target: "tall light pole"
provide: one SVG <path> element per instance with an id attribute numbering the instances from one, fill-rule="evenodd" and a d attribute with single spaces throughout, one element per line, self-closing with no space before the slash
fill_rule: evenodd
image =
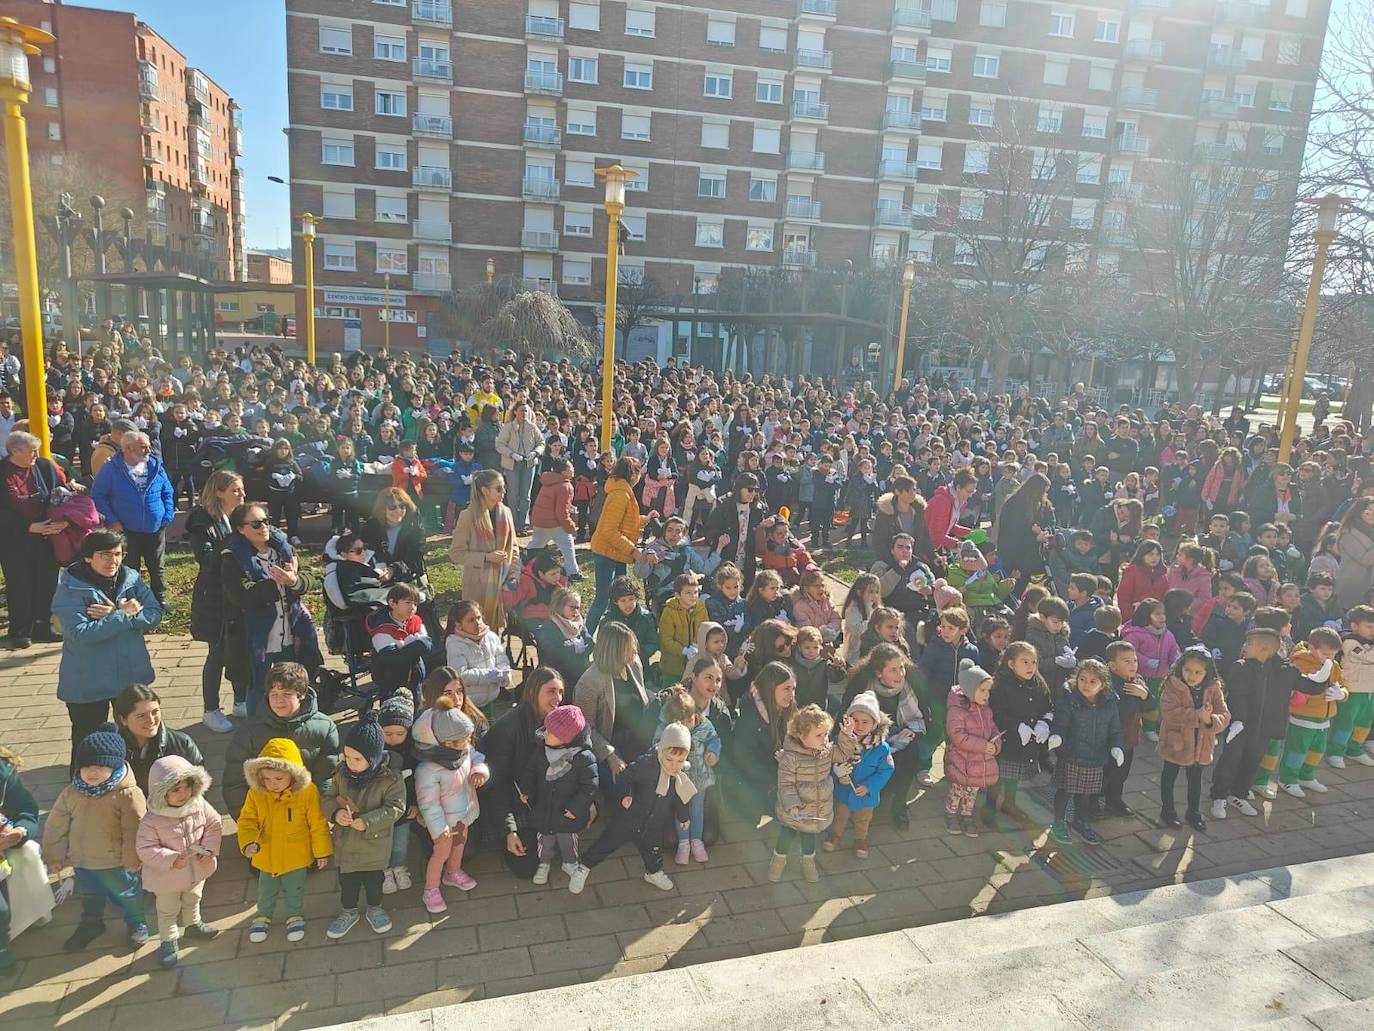
<path id="1" fill-rule="evenodd" d="M 316 352 L 315 319 L 314 263 L 313 254 L 316 235 L 316 226 L 322 219 L 308 212 L 301 215 L 301 229 L 304 248 L 306 304 L 305 320 L 306 336 L 306 360 L 309 365 L 314 365 Z"/>
<path id="2" fill-rule="evenodd" d="M 1296 429 L 1304 381 L 1314 333 L 1322 280 L 1329 246 L 1334 239 L 1336 222 L 1346 202 L 1340 196 L 1329 194 L 1314 201 L 1306 202 L 1316 204 L 1318 227 L 1312 235 L 1318 247 L 1313 261 L 1309 285 L 1303 309 L 1297 346 L 1285 397 L 1285 408 L 1282 414 L 1279 461 L 1286 464 L 1289 460 Z"/>
<path id="3" fill-rule="evenodd" d="M 41 455 L 52 457 L 46 402 L 46 385 L 34 219 L 24 109 L 32 90 L 27 56 L 40 54 L 39 45 L 54 42 L 52 33 L 18 23 L 13 17 L 0 18 L 0 102 L 3 106 L 4 134 L 6 145 L 10 201 L 13 224 L 14 263 L 20 313 L 24 378 L 26 387 L 25 407 L 31 432 L 39 438 Z"/>
<path id="4" fill-rule="evenodd" d="M 610 449 L 612 434 L 612 413 L 615 366 L 615 340 L 617 312 L 618 261 L 620 241 L 620 218 L 625 205 L 626 185 L 630 178 L 637 177 L 638 173 L 624 168 L 617 163 L 607 168 L 595 170 L 595 174 L 604 179 L 605 193 L 605 205 L 608 215 L 606 289 L 604 320 L 602 381 L 602 421 L 601 448 L 603 452 Z"/>
<path id="5" fill-rule="evenodd" d="M 489 286 L 493 285 L 496 268 L 496 263 L 494 258 L 489 257 L 486 261 L 485 266 L 486 276 L 487 282 Z"/>
<path id="6" fill-rule="evenodd" d="M 915 260 L 909 257 L 903 264 L 901 279 L 903 289 L 901 313 L 899 325 L 893 386 L 893 392 L 897 391 L 901 385 L 908 320 L 910 297 L 916 274 Z"/>
<path id="7" fill-rule="evenodd" d="M 389 356 L 390 323 L 391 325 L 390 310 L 390 272 L 384 274 L 384 308 L 383 312 L 384 328 L 383 356 Z"/>

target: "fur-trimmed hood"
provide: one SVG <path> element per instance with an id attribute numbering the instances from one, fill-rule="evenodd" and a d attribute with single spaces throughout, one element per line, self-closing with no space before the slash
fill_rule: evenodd
<path id="1" fill-rule="evenodd" d="M 880 496 L 876 503 L 877 511 L 886 516 L 891 517 L 896 515 L 896 503 L 895 492 L 889 492 Z M 926 505 L 925 499 L 918 493 L 913 502 L 913 511 L 918 515 L 923 516 Z"/>
<path id="2" fill-rule="evenodd" d="M 261 780 L 261 771 L 274 770 L 290 773 L 292 779 L 290 791 L 299 792 L 312 783 L 311 775 L 304 765 L 300 751 L 295 742 L 287 738 L 273 738 L 266 743 L 258 757 L 244 761 L 244 773 L 246 782 L 252 790 L 267 791 Z"/>
<path id="3" fill-rule="evenodd" d="M 181 818 L 197 808 L 213 781 L 207 771 L 178 755 L 170 755 L 157 760 L 152 766 L 149 776 L 148 811 L 157 815 L 172 818 Z M 182 806 L 170 806 L 166 800 L 166 794 L 174 786 L 181 781 L 190 781 L 193 791 L 192 795 Z"/>

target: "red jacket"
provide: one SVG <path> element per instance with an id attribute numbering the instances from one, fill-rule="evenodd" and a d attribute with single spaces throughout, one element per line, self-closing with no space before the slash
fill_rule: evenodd
<path id="1" fill-rule="evenodd" d="M 1189 610 L 1190 614 L 1197 613 L 1202 603 L 1213 596 L 1213 573 L 1200 564 L 1194 566 L 1191 571 L 1185 572 L 1181 564 L 1176 561 L 1167 574 L 1167 583 L 1170 589 L 1186 589 L 1194 598 Z"/>
<path id="2" fill-rule="evenodd" d="M 1129 622 L 1137 604 L 1149 597 L 1162 602 L 1169 588 L 1167 574 L 1162 564 L 1152 567 L 1146 567 L 1139 563 L 1132 561 L 1123 568 L 1117 591 L 1117 599 L 1123 622 Z"/>
<path id="3" fill-rule="evenodd" d="M 951 486 L 946 485 L 939 487 L 925 505 L 925 518 L 928 532 L 935 547 L 947 549 L 956 548 L 961 540 L 969 535 L 971 528 L 958 524 L 957 519 L 962 513 L 962 508 L 957 499 Z"/>
<path id="4" fill-rule="evenodd" d="M 534 501 L 531 511 L 531 526 L 537 529 L 561 529 L 572 533 L 577 529 L 572 513 L 573 489 L 572 481 L 558 473 L 547 471 L 540 475 L 540 489 Z"/>

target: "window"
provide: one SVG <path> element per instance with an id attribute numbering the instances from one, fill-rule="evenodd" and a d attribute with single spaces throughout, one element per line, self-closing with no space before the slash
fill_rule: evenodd
<path id="1" fill-rule="evenodd" d="M 702 124 L 701 142 L 702 148 L 723 149 L 729 148 L 729 123 L 704 120 Z"/>
<path id="2" fill-rule="evenodd" d="M 1090 68 L 1088 89 L 1102 91 L 1111 90 L 1113 86 L 1114 70 L 1112 65 L 1093 64 Z"/>
<path id="3" fill-rule="evenodd" d="M 52 122 L 48 124 L 48 139 L 54 142 L 61 141 L 62 137 L 61 124 L 56 122 Z"/>
<path id="4" fill-rule="evenodd" d="M 1281 130 L 1268 129 L 1264 130 L 1263 155 L 1273 157 L 1282 156 L 1284 145 L 1284 135 Z"/>
<path id="5" fill-rule="evenodd" d="M 890 51 L 890 60 L 894 62 L 909 63 L 916 63 L 918 56 L 918 50 L 916 46 L 894 42 L 891 46 Z"/>
<path id="6" fill-rule="evenodd" d="M 961 195 L 959 207 L 959 219 L 969 221 L 982 221 L 984 213 L 984 196 L 979 193 L 965 193 Z"/>
<path id="7" fill-rule="evenodd" d="M 938 192 L 931 190 L 923 190 L 917 189 L 913 194 L 912 212 L 913 216 L 934 217 L 938 212 Z"/>
<path id="8" fill-rule="evenodd" d="M 44 97 L 45 105 L 49 107 L 56 107 L 59 105 L 58 92 L 56 88 L 52 87 L 44 87 Z"/>
<path id="9" fill-rule="evenodd" d="M 1007 12 L 1007 0 L 982 0 L 979 11 L 979 25 L 986 27 L 1005 27 Z"/>
<path id="10" fill-rule="evenodd" d="M 1038 131 L 1042 133 L 1057 134 L 1062 131 L 1063 111 L 1062 106 L 1051 104 L 1042 104 L 1039 110 L 1037 126 Z"/>
<path id="11" fill-rule="evenodd" d="M 1292 110 L 1293 89 L 1291 85 L 1280 83 L 1271 83 L 1269 109 L 1278 112 L 1288 112 Z"/>
<path id="12" fill-rule="evenodd" d="M 777 179 L 759 178 L 751 178 L 749 195 L 749 199 L 754 202 L 771 203 L 776 202 L 777 188 Z"/>
<path id="13" fill-rule="evenodd" d="M 595 136 L 597 132 L 595 110 L 587 109 L 579 109 L 570 107 L 567 112 L 566 121 L 566 132 L 570 135 L 576 135 Z"/>
<path id="14" fill-rule="evenodd" d="M 595 180 L 592 161 L 569 158 L 565 163 L 564 174 L 565 185 L 571 187 L 585 187 L 595 185 Z M 632 188 L 627 183 L 627 189 Z"/>
<path id="15" fill-rule="evenodd" d="M 1288 16 L 1298 18 L 1307 18 L 1309 7 L 1309 0 L 1286 0 L 1285 7 L 1285 12 Z"/>
<path id="16" fill-rule="evenodd" d="M 1096 23 L 1094 39 L 1098 42 L 1112 44 L 1118 43 L 1120 39 L 1120 21 L 1116 19 L 1109 19 L 1099 18 Z"/>
<path id="17" fill-rule="evenodd" d="M 404 117 L 407 113 L 407 94 L 398 92 L 389 92 L 378 90 L 375 94 L 375 106 L 376 114 L 380 115 Z"/>
<path id="18" fill-rule="evenodd" d="M 327 110 L 350 111 L 354 110 L 352 85 L 321 83 L 321 108 Z"/>
<path id="19" fill-rule="evenodd" d="M 922 97 L 922 106 L 920 110 L 922 121 L 946 122 L 947 96 L 943 94 L 924 91 Z"/>
<path id="20" fill-rule="evenodd" d="M 565 258 L 562 267 L 562 282 L 567 285 L 591 285 L 592 279 L 592 262 L 588 259 L 579 259 Z"/>
<path id="21" fill-rule="evenodd" d="M 933 247 L 934 241 L 932 236 L 914 234 L 910 237 L 908 256 L 920 263 L 931 263 L 933 256 Z"/>
<path id="22" fill-rule="evenodd" d="M 942 142 L 923 142 L 918 144 L 916 162 L 919 169 L 940 170 L 942 166 Z"/>
<path id="23" fill-rule="evenodd" d="M 1107 116 L 1101 113 L 1085 112 L 1083 117 L 1082 136 L 1086 138 L 1105 139 L 1106 132 Z"/>
<path id="24" fill-rule="evenodd" d="M 568 81 L 589 84 L 596 84 L 598 80 L 598 59 L 594 57 L 582 57 L 570 56 L 568 60 Z"/>
<path id="25" fill-rule="evenodd" d="M 625 88 L 645 90 L 651 90 L 653 70 L 651 65 L 644 65 L 627 63 L 624 67 L 624 75 L 623 84 Z"/>
<path id="26" fill-rule="evenodd" d="M 970 105 L 968 121 L 970 125 L 990 127 L 994 124 L 994 107 L 989 103 L 975 102 Z"/>
<path id="27" fill-rule="evenodd" d="M 378 192 L 375 198 L 375 221 L 381 223 L 404 224 L 409 222 L 407 198 L 404 194 L 395 195 Z M 447 222 L 447 217 L 442 220 Z"/>
<path id="28" fill-rule="evenodd" d="M 1098 156 L 1085 156 L 1080 159 L 1080 163 L 1077 169 L 1075 178 L 1078 184 L 1095 185 L 1099 183 L 1101 176 L 1101 168 L 1102 158 Z"/>
<path id="29" fill-rule="evenodd" d="M 323 164 L 352 166 L 354 162 L 354 148 L 351 140 L 333 140 L 326 138 L 322 140 L 322 155 L 321 160 Z"/>
<path id="30" fill-rule="evenodd" d="M 786 52 L 788 47 L 788 30 L 786 26 L 760 25 L 759 46 L 761 50 L 772 52 Z"/>
<path id="31" fill-rule="evenodd" d="M 641 141 L 650 141 L 651 115 L 642 115 L 626 113 L 622 113 L 622 139 Z"/>
<path id="32" fill-rule="evenodd" d="M 563 235 L 573 236 L 591 237 L 593 233 L 593 210 L 576 210 L 565 207 L 563 223 Z"/>
<path id="33" fill-rule="evenodd" d="M 723 199 L 726 194 L 726 177 L 724 173 L 711 173 L 701 172 L 698 179 L 698 197 L 713 199 Z"/>
<path id="34" fill-rule="evenodd" d="M 43 69 L 46 74 L 56 74 L 56 63 L 54 57 L 43 57 Z"/>
<path id="35" fill-rule="evenodd" d="M 990 150 L 985 146 L 971 144 L 966 146 L 964 158 L 963 171 L 967 174 L 988 174 Z"/>
<path id="36" fill-rule="evenodd" d="M 954 264 L 960 266 L 972 266 L 976 264 L 975 250 L 972 242 L 960 239 L 955 241 Z"/>
<path id="37" fill-rule="evenodd" d="M 352 54 L 352 31 L 350 27 L 332 27 L 321 24 L 319 28 L 319 49 L 321 53 L 348 56 Z"/>
<path id="38" fill-rule="evenodd" d="M 1031 148 L 1031 173 L 1033 178 L 1039 180 L 1046 180 L 1053 179 L 1057 170 L 1057 160 L 1053 154 L 1040 148 Z"/>
<path id="39" fill-rule="evenodd" d="M 926 57 L 926 68 L 928 72 L 950 72 L 952 61 L 952 50 L 948 48 L 928 47 Z"/>
<path id="40" fill-rule="evenodd" d="M 705 221 L 698 219 L 695 229 L 695 246 L 716 248 L 723 247 L 723 222 L 715 221 Z"/>
<path id="41" fill-rule="evenodd" d="M 374 57 L 378 60 L 402 62 L 406 60 L 406 42 L 404 37 L 396 37 L 377 34 L 374 38 Z"/>
<path id="42" fill-rule="evenodd" d="M 756 153 L 776 154 L 780 152 L 780 128 L 756 124 L 753 129 L 752 150 Z"/>
<path id="43" fill-rule="evenodd" d="M 352 188 L 341 188 L 327 187 L 323 193 L 323 217 L 331 219 L 353 220 L 356 216 L 355 209 L 355 196 Z"/>
<path id="44" fill-rule="evenodd" d="M 1279 41 L 1277 55 L 1278 64 L 1295 65 L 1299 63 L 1301 56 L 1301 40 L 1294 37 L 1282 37 Z"/>
<path id="45" fill-rule="evenodd" d="M 756 84 L 756 101 L 760 103 L 782 104 L 784 86 L 781 81 L 759 78 Z"/>
<path id="46" fill-rule="evenodd" d="M 388 247 L 378 244 L 376 251 L 376 272 L 381 273 L 406 274 L 408 270 L 408 259 L 407 250 L 400 248 Z"/>
<path id="47" fill-rule="evenodd" d="M 397 170 L 404 171 L 407 167 L 407 152 L 403 146 L 384 145 L 378 144 L 376 148 L 376 168 L 386 170 Z"/>
<path id="48" fill-rule="evenodd" d="M 710 17 L 708 20 L 706 38 L 709 44 L 722 47 L 733 47 L 735 43 L 735 21 Z"/>
<path id="49" fill-rule="evenodd" d="M 975 56 L 974 65 L 974 77 L 997 78 L 999 74 L 1000 58 L 998 54 L 978 52 Z"/>
<path id="50" fill-rule="evenodd" d="M 1044 84 L 1050 85 L 1063 86 L 1067 84 L 1069 72 L 1069 61 L 1065 59 L 1047 57 L 1044 62 L 1043 79 Z"/>
<path id="51" fill-rule="evenodd" d="M 749 225 L 746 232 L 746 250 L 753 251 L 773 251 L 774 230 L 771 225 Z"/>
<path id="52" fill-rule="evenodd" d="M 1064 10 L 1051 10 L 1048 34 L 1053 37 L 1059 37 L 1072 38 L 1074 34 L 1074 13 Z"/>
<path id="53" fill-rule="evenodd" d="M 599 4 L 573 2 L 569 5 L 568 28 L 572 29 L 590 31 L 599 31 Z"/>
<path id="54" fill-rule="evenodd" d="M 1256 83 L 1237 80 L 1232 93 L 1233 98 L 1240 107 L 1250 108 L 1254 107 Z"/>
<path id="55" fill-rule="evenodd" d="M 1071 201 L 1070 224 L 1074 229 L 1092 230 L 1095 221 L 1096 201 L 1086 198 L 1075 198 Z"/>
<path id="56" fill-rule="evenodd" d="M 627 8 L 625 15 L 625 34 L 634 36 L 655 37 L 655 12 L 651 10 L 637 10 Z"/>
<path id="57" fill-rule="evenodd" d="M 708 72 L 705 76 L 704 83 L 704 96 L 719 99 L 729 99 L 732 95 L 732 77 L 727 73 L 712 73 Z"/>
<path id="58" fill-rule="evenodd" d="M 333 243 L 325 242 L 324 247 L 324 267 L 328 269 L 346 271 L 357 271 L 355 245 L 351 243 Z"/>
<path id="59" fill-rule="evenodd" d="M 627 170 L 638 172 L 638 176 L 628 180 L 626 186 L 627 191 L 634 192 L 647 192 L 649 188 L 649 168 L 647 164 L 640 166 L 627 162 L 621 162 Z"/>

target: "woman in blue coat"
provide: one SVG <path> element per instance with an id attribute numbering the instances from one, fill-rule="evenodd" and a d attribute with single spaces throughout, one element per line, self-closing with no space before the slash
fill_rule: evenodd
<path id="1" fill-rule="evenodd" d="M 133 683 L 150 684 L 155 678 L 143 635 L 158 625 L 163 617 L 163 607 L 136 571 L 122 565 L 127 545 L 123 534 L 100 527 L 89 534 L 81 544 L 79 557 L 61 572 L 53 601 L 53 613 L 61 622 L 63 637 L 57 693 L 70 713 L 73 756 L 78 743 L 109 719 L 109 704 Z"/>

